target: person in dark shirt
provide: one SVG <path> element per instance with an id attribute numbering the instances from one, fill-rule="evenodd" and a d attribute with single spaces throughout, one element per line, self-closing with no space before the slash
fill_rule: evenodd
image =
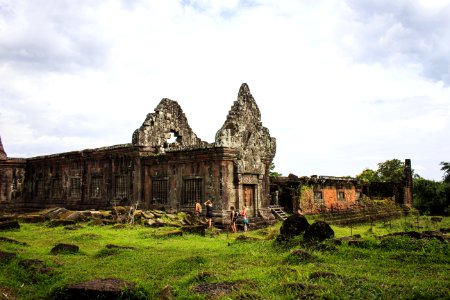
<path id="1" fill-rule="evenodd" d="M 206 221 L 208 223 L 208 227 L 209 229 L 212 225 L 213 211 L 213 204 L 211 200 L 208 200 L 204 203 L 206 207 L 206 213 L 205 217 Z"/>

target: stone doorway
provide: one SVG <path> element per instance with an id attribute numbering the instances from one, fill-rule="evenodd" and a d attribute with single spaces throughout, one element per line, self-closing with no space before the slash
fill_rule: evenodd
<path id="1" fill-rule="evenodd" d="M 243 186 L 243 203 L 247 208 L 247 212 L 249 216 L 255 216 L 256 214 L 255 195 L 255 185 L 251 185 L 247 184 Z"/>

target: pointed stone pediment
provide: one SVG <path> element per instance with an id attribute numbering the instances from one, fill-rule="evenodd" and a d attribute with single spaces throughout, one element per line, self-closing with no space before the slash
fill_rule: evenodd
<path id="1" fill-rule="evenodd" d="M 240 88 L 238 96 L 231 109 L 228 114 L 227 118 L 221 129 L 216 133 L 215 144 L 216 147 L 229 147 L 239 149 L 241 161 L 238 167 L 240 173 L 258 173 L 261 167 L 262 161 L 271 161 L 275 155 L 276 149 L 276 142 L 275 138 L 271 137 L 268 129 L 262 126 L 260 111 L 253 97 L 247 84 L 243 83 Z"/>
<path id="2" fill-rule="evenodd" d="M 166 149 L 172 147 L 176 148 L 199 147 L 206 143 L 200 140 L 192 130 L 189 125 L 187 119 L 180 106 L 176 101 L 165 98 L 160 101 L 160 102 L 153 113 L 149 113 L 140 128 L 135 130 L 133 134 L 132 141 L 133 145 L 137 146 L 152 147 L 156 149 Z"/>
<path id="3" fill-rule="evenodd" d="M 5 151 L 4 150 L 4 149 L 1 138 L 0 136 L 0 160 L 7 160 L 7 155 Z"/>

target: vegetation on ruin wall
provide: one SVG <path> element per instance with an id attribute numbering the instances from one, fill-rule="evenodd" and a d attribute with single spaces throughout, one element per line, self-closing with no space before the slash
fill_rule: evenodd
<path id="1" fill-rule="evenodd" d="M 312 187 L 306 185 L 302 185 L 300 188 L 299 199 L 299 206 L 300 208 L 303 212 L 320 211 L 320 206 L 319 202 L 315 201 L 314 200 L 314 192 Z"/>
<path id="2" fill-rule="evenodd" d="M 312 248 L 300 243 L 301 237 L 282 244 L 275 241 L 280 225 L 244 233 L 205 236 L 186 234 L 181 236 L 163 237 L 165 233 L 176 228 L 149 228 L 138 225 L 119 229 L 108 226 L 97 227 L 84 224 L 77 230 L 68 230 L 61 227 L 50 228 L 40 224 L 21 224 L 20 230 L 2 231 L 0 236 L 28 244 L 24 245 L 0 241 L 0 251 L 17 253 L 17 258 L 2 263 L 0 270 L 0 290 L 17 299 L 47 299 L 65 285 L 98 278 L 118 278 L 137 283 L 136 298 L 158 299 L 166 286 L 175 299 L 283 299 L 316 298 L 369 299 L 375 298 L 392 299 L 435 299 L 448 297 L 450 290 L 450 243 L 431 239 L 416 240 L 404 237 L 395 237 L 382 241 L 376 239 L 374 235 L 383 235 L 391 232 L 409 230 L 433 230 L 439 228 L 450 227 L 450 218 L 443 218 L 439 224 L 431 222 L 431 217 L 422 216 L 419 220 L 403 218 L 385 223 L 358 226 L 351 229 L 353 234 L 361 234 L 365 242 L 352 246 L 344 244 L 337 246 L 325 241 L 320 247 Z M 25 259 L 39 259 L 54 270 L 49 275 L 36 273 L 19 265 L 19 261 Z M 80 253 L 51 255 L 50 250 L 56 243 L 71 243 L 80 246 Z M 334 227 L 336 237 L 350 236 L 350 228 Z M 311 256 L 293 257 L 293 250 L 302 249 Z M 106 244 L 133 247 L 135 249 L 107 249 Z"/>
<path id="3" fill-rule="evenodd" d="M 450 215 L 450 162 L 440 162 L 440 169 L 443 173 L 442 181 L 436 181 L 423 178 L 418 174 L 413 172 L 414 175 L 413 180 L 414 207 L 418 209 L 425 214 L 440 215 Z M 378 170 L 365 169 L 355 177 L 366 184 L 382 182 L 392 182 L 397 184 L 402 182 L 403 178 L 404 163 L 398 159 L 392 159 L 378 164 Z"/>

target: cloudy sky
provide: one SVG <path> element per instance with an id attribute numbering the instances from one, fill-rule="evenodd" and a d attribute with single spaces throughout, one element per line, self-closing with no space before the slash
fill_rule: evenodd
<path id="1" fill-rule="evenodd" d="M 0 0 L 0 136 L 9 157 L 27 157 L 131 142 L 132 133 L 154 109 L 162 98 L 171 98 L 181 105 L 193 130 L 203 140 L 213 142 L 216 131 L 221 127 L 242 83 L 247 82 L 261 110 L 263 124 L 277 140 L 276 169 L 283 174 L 353 176 L 368 168 L 377 169 L 377 163 L 390 159 L 411 158 L 414 170 L 424 178 L 441 180 L 440 161 L 450 161 L 450 1 L 428 0 L 369 1 L 349 0 L 184 0 L 180 1 L 124 0 Z"/>

